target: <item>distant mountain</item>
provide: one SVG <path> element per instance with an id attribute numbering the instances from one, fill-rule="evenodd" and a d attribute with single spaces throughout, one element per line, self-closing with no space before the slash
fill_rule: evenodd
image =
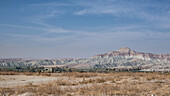
<path id="1" fill-rule="evenodd" d="M 134 58 L 144 60 L 151 60 L 166 61 L 170 61 L 170 54 L 158 54 L 146 53 L 138 52 L 134 51 L 127 47 L 123 47 L 125 48 L 120 48 L 119 50 L 107 53 L 94 56 L 92 57 L 104 57 L 102 58 L 108 57 L 112 57 L 121 56 L 127 58 Z"/>
<path id="2" fill-rule="evenodd" d="M 0 62 L 0 66 L 37 66 L 54 65 L 59 65 L 77 68 L 141 68 L 145 71 L 155 70 L 156 71 L 162 70 L 163 71 L 170 70 L 170 54 L 158 54 L 146 53 L 138 52 L 134 51 L 129 48 L 125 47 L 126 48 L 120 48 L 120 49 L 116 51 L 110 52 L 103 54 L 96 55 L 89 58 L 73 59 L 33 59 L 1 59 Z"/>

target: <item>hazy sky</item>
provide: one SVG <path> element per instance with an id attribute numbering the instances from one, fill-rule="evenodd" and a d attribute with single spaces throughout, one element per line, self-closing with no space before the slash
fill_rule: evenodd
<path id="1" fill-rule="evenodd" d="M 170 0 L 0 0 L 0 57 L 3 58 L 27 57 L 42 58 L 69 58 L 89 57 L 101 53 L 105 53 L 111 51 L 116 50 L 122 47 L 128 47 L 134 50 L 142 52 L 163 53 L 170 53 Z"/>

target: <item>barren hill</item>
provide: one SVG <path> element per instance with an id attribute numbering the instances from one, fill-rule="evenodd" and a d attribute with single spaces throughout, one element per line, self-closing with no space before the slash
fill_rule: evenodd
<path id="1" fill-rule="evenodd" d="M 129 48 L 125 47 L 126 48 L 120 48 L 119 50 L 110 52 L 103 54 L 96 55 L 89 58 L 73 59 L 54 59 L 56 60 L 48 59 L 34 59 L 36 60 L 28 59 L 6 59 L 1 59 L 0 62 L 0 66 L 35 66 L 54 65 L 64 65 L 69 67 L 82 68 L 139 68 L 139 67 L 144 69 L 142 70 L 170 70 L 170 54 L 158 54 L 146 53 L 138 52 L 134 51 Z"/>

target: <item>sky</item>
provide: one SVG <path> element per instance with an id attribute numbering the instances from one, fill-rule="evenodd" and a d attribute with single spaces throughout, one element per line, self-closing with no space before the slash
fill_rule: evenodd
<path id="1" fill-rule="evenodd" d="M 135 51 L 161 54 L 170 53 L 170 0 L 0 0 L 0 58 L 87 58 L 97 54 L 99 54 L 117 50 L 122 47 L 128 47 Z"/>

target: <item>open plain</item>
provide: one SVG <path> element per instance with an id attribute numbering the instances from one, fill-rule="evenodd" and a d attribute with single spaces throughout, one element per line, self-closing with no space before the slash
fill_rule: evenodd
<path id="1" fill-rule="evenodd" d="M 13 72 L 11 76 L 10 72 L 6 73 L 5 72 L 0 74 L 0 95 L 11 96 L 35 96 L 39 95 L 46 96 L 50 95 L 53 96 L 67 96 L 88 95 L 116 95 L 120 96 L 124 95 L 129 96 L 149 96 L 153 95 L 162 96 L 169 96 L 170 94 L 170 74 L 168 73 L 155 73 L 157 72 L 149 73 L 144 73 L 124 72 L 102 73 L 80 73 L 76 72 L 66 73 L 40 73 L 42 74 L 34 73 L 17 73 Z"/>
<path id="2" fill-rule="evenodd" d="M 7 87 L 5 88 L 12 87 L 21 86 L 26 85 L 31 83 L 34 84 L 38 84 L 51 81 L 56 80 L 57 77 L 53 77 L 41 76 L 32 76 L 18 75 L 0 75 L 1 80 L 0 81 L 0 87 Z"/>

